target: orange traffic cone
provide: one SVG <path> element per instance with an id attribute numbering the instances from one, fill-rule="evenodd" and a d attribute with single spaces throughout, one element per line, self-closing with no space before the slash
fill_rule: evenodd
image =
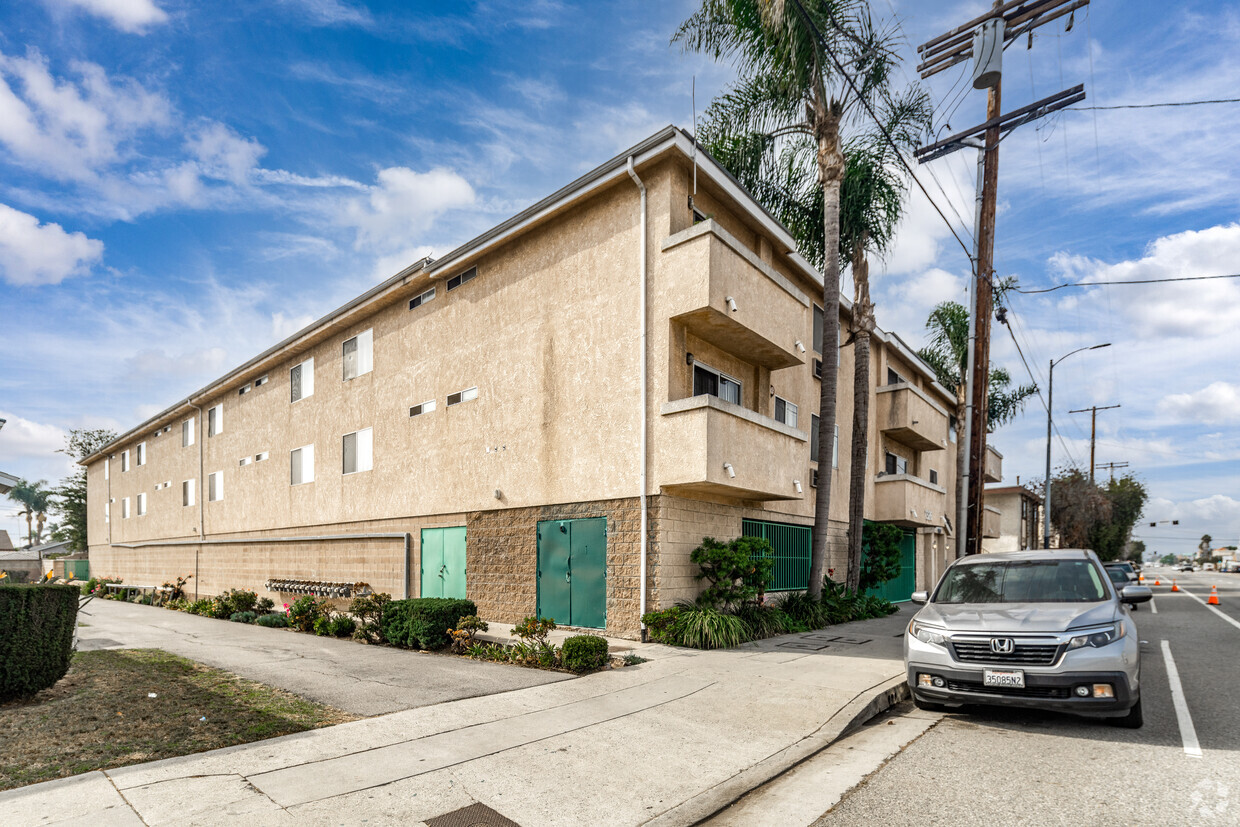
<path id="1" fill-rule="evenodd" d="M 1154 582 L 1155 587 L 1160 585 L 1160 580 L 1156 578 Z"/>
<path id="2" fill-rule="evenodd" d="M 1219 605 L 1219 601 L 1217 593 L 1217 586 L 1212 586 L 1211 594 L 1207 601 L 1207 604 L 1212 605 Z"/>
<path id="3" fill-rule="evenodd" d="M 1176 592 L 1180 591 L 1177 584 L 1176 585 L 1176 581 L 1173 577 L 1172 589 L 1171 587 L 1171 592 Z"/>

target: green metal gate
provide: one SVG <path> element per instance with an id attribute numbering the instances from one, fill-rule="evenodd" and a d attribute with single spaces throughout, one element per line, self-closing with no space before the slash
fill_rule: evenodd
<path id="1" fill-rule="evenodd" d="M 429 529 L 422 529 L 421 537 L 420 596 L 427 597 L 466 598 L 466 528 L 461 526 Z"/>
<path id="2" fill-rule="evenodd" d="M 892 602 L 905 602 L 909 600 L 916 587 L 916 535 L 911 532 L 905 532 L 900 544 L 901 558 L 901 569 L 899 574 L 889 581 L 875 588 L 868 590 L 868 594 L 884 598 Z"/>
<path id="3" fill-rule="evenodd" d="M 811 527 L 745 519 L 741 522 L 743 536 L 766 539 L 774 549 L 775 566 L 766 591 L 804 590 L 808 586 L 812 540 Z"/>
<path id="4" fill-rule="evenodd" d="M 64 560 L 64 575 L 66 580 L 80 580 L 85 581 L 89 580 L 89 560 Z"/>
<path id="5" fill-rule="evenodd" d="M 592 628 L 606 628 L 606 518 L 585 519 L 540 521 L 537 526 L 538 541 L 537 556 L 537 614 L 551 619 L 562 625 Z"/>

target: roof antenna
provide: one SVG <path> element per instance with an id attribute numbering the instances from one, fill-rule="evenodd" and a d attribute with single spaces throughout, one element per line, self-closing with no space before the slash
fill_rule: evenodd
<path id="1" fill-rule="evenodd" d="M 693 112 L 693 146 L 692 150 L 693 172 L 693 187 L 691 195 L 689 197 L 689 206 L 694 219 L 696 220 L 696 208 L 694 202 L 694 198 L 697 192 L 697 147 L 698 143 L 697 132 L 696 105 L 696 75 L 692 76 L 691 95 L 691 100 Z"/>

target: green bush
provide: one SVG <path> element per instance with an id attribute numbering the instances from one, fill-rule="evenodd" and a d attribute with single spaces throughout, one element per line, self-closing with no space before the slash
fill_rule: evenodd
<path id="1" fill-rule="evenodd" d="M 258 617 L 255 612 L 249 611 L 243 612 L 236 612 L 229 616 L 229 621 L 250 624 L 255 623 Z"/>
<path id="2" fill-rule="evenodd" d="M 91 577 L 81 588 L 81 595 L 95 594 L 101 597 L 107 594 L 106 584 L 118 584 L 122 582 L 121 578 L 109 577 Z"/>
<path id="3" fill-rule="evenodd" d="M 330 636 L 331 632 L 331 618 L 327 616 L 320 616 L 314 621 L 313 628 L 314 635 L 322 636 Z"/>
<path id="4" fill-rule="evenodd" d="M 900 574 L 902 563 L 901 545 L 904 535 L 904 530 L 891 524 L 865 521 L 863 525 L 862 538 L 862 555 L 859 587 L 862 592 L 886 583 Z"/>
<path id="5" fill-rule="evenodd" d="M 213 616 L 214 606 L 214 601 L 210 598 L 201 598 L 201 599 L 190 602 L 185 609 L 187 613 L 204 616 Z"/>
<path id="6" fill-rule="evenodd" d="M 353 634 L 357 626 L 356 622 L 352 617 L 345 615 L 337 615 L 330 620 L 329 627 L 329 632 L 332 636 L 339 637 L 348 637 Z"/>
<path id="7" fill-rule="evenodd" d="M 444 648 L 450 642 L 447 630 L 453 627 L 461 617 L 478 614 L 475 602 L 464 599 L 438 598 L 416 598 L 412 599 L 390 601 L 383 609 L 381 619 L 382 633 L 390 643 L 398 646 L 431 650 Z"/>
<path id="8" fill-rule="evenodd" d="M 288 619 L 284 613 L 272 613 L 263 615 L 257 617 L 255 623 L 260 626 L 272 628 L 287 628 L 289 625 Z"/>
<path id="9" fill-rule="evenodd" d="M 358 626 L 354 634 L 354 639 L 374 644 L 387 642 L 384 634 L 382 621 L 385 608 L 391 603 L 391 596 L 385 593 L 374 593 L 353 598 L 348 611 L 356 618 Z"/>
<path id="10" fill-rule="evenodd" d="M 748 626 L 750 639 L 761 639 L 789 633 L 792 620 L 780 607 L 772 605 L 744 604 L 734 613 Z"/>
<path id="11" fill-rule="evenodd" d="M 755 599 L 764 589 L 774 569 L 773 548 L 765 539 L 753 537 L 740 537 L 725 544 L 707 536 L 689 557 L 701 569 L 694 579 L 708 581 L 709 585 L 696 600 L 698 607 L 727 611 Z"/>
<path id="12" fill-rule="evenodd" d="M 80 592 L 76 586 L 48 586 L 0 585 L 0 703 L 29 696 L 54 685 L 68 670 L 71 660 Z"/>
<path id="13" fill-rule="evenodd" d="M 289 606 L 287 614 L 290 626 L 302 632 L 310 632 L 315 630 L 316 623 L 321 619 L 330 617 L 332 605 L 327 599 L 311 595 L 305 595 L 298 598 Z"/>
<path id="14" fill-rule="evenodd" d="M 253 610 L 258 614 L 270 612 L 274 609 L 274 603 L 272 599 L 267 597 L 263 597 L 256 602 Z"/>
<path id="15" fill-rule="evenodd" d="M 599 669 L 607 663 L 608 645 L 604 638 L 593 635 L 577 635 L 567 638 L 562 646 L 561 655 L 564 667 L 576 673 L 582 673 Z"/>
<path id="16" fill-rule="evenodd" d="M 448 633 L 452 642 L 453 652 L 464 652 L 475 643 L 475 638 L 478 633 L 488 631 L 489 627 L 488 623 L 482 620 L 476 615 L 459 618 L 454 628 L 449 629 Z"/>
<path id="17" fill-rule="evenodd" d="M 716 609 L 693 606 L 684 608 L 678 621 L 678 630 L 680 638 L 680 645 L 701 649 L 714 649 L 734 647 L 751 639 L 750 630 L 744 621 L 735 615 L 722 612 Z"/>
<path id="18" fill-rule="evenodd" d="M 228 615 L 239 612 L 251 612 L 255 610 L 258 600 L 257 595 L 254 591 L 233 589 L 228 591 L 216 598 L 225 608 L 229 609 Z"/>
<path id="19" fill-rule="evenodd" d="M 667 609 L 649 612 L 640 619 L 646 625 L 648 637 L 655 642 L 671 645 L 679 645 L 681 640 L 679 622 L 682 611 L 681 606 L 674 606 Z"/>

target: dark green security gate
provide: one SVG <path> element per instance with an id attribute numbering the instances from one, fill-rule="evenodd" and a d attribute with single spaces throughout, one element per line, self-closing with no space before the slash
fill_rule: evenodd
<path id="1" fill-rule="evenodd" d="M 889 581 L 875 588 L 868 590 L 868 594 L 884 598 L 892 602 L 905 602 L 909 600 L 916 587 L 916 535 L 911 532 L 906 532 L 901 540 L 900 546 L 901 556 L 901 569 L 899 574 Z"/>
<path id="2" fill-rule="evenodd" d="M 812 541 L 811 527 L 747 519 L 742 522 L 742 536 L 766 539 L 773 546 L 775 566 L 766 591 L 804 590 L 808 587 Z"/>
<path id="3" fill-rule="evenodd" d="M 606 518 L 541 521 L 537 524 L 538 538 L 537 561 L 537 612 L 539 616 L 553 619 L 561 625 L 603 629 L 606 622 Z"/>
<path id="4" fill-rule="evenodd" d="M 426 597 L 466 598 L 466 527 L 461 527 L 423 529 L 421 533 L 421 562 L 420 595 Z"/>

